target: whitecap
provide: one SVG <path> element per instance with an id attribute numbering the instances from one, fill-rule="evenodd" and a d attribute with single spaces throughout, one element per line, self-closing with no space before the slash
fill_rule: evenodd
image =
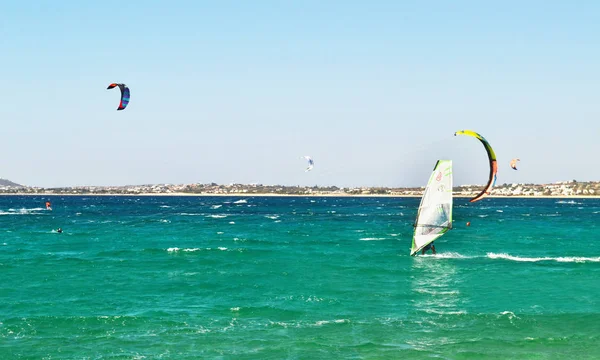
<path id="1" fill-rule="evenodd" d="M 444 311 L 428 308 L 430 309 L 422 309 L 427 313 L 431 313 L 441 315 L 465 315 L 467 312 L 463 310 L 455 311 Z"/>
<path id="2" fill-rule="evenodd" d="M 386 238 L 380 238 L 371 237 L 367 238 L 362 238 L 359 240 L 364 241 L 373 241 L 386 240 Z"/>
<path id="3" fill-rule="evenodd" d="M 461 293 L 457 290 L 447 291 L 441 291 L 431 290 L 423 288 L 418 288 L 417 287 L 416 292 L 421 293 L 432 295 L 458 295 Z"/>
<path id="4" fill-rule="evenodd" d="M 180 251 L 189 252 L 194 252 L 202 250 L 199 248 L 186 248 L 182 249 L 177 247 L 167 248 L 168 253 L 169 252 L 176 252 Z M 211 249 L 206 249 L 209 250 Z"/>
<path id="5" fill-rule="evenodd" d="M 518 319 L 520 318 L 513 313 L 514 312 L 508 311 L 504 311 L 500 313 L 501 316 L 506 315 L 508 315 L 508 318 L 512 320 L 513 319 L 515 318 Z"/>
<path id="6" fill-rule="evenodd" d="M 446 252 L 442 253 L 438 252 L 437 254 L 429 254 L 419 255 L 419 257 L 429 257 L 441 259 L 468 259 L 473 258 L 475 257 L 466 256 L 453 252 Z"/>
<path id="7" fill-rule="evenodd" d="M 351 321 L 347 319 L 336 319 L 334 320 L 322 320 L 315 322 L 314 326 L 321 326 L 329 324 L 339 324 L 348 323 Z"/>
<path id="8" fill-rule="evenodd" d="M 567 262 L 573 262 L 577 263 L 590 262 L 600 262 L 600 257 L 522 257 L 514 256 L 504 253 L 498 254 L 492 253 L 488 253 L 487 257 L 491 259 L 501 259 L 520 262 L 537 262 L 544 261 Z"/>

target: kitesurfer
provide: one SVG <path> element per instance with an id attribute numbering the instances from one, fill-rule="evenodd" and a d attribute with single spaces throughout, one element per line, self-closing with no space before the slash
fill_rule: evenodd
<path id="1" fill-rule="evenodd" d="M 60 228 L 58 228 L 57 231 L 57 233 L 61 233 L 64 231 Z"/>
<path id="2" fill-rule="evenodd" d="M 434 255 L 436 254 L 436 250 L 435 247 L 434 242 L 431 242 L 422 249 L 422 255 L 424 255 L 427 250 L 431 250 Z"/>
<path id="3" fill-rule="evenodd" d="M 46 201 L 45 206 L 46 204 L 46 209 L 49 210 L 51 210 L 51 205 L 50 201 Z"/>

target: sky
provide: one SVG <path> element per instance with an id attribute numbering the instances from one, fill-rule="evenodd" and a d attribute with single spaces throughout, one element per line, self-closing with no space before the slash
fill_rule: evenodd
<path id="1" fill-rule="evenodd" d="M 489 174 L 485 148 L 474 138 L 453 135 L 457 130 L 470 129 L 482 134 L 494 148 L 499 162 L 498 183 L 546 183 L 566 180 L 599 181 L 600 173 L 597 156 L 600 152 L 600 113 L 598 95 L 600 80 L 600 1 L 354 1 L 350 0 L 260 1 L 39 1 L 0 1 L 0 143 L 4 155 L 0 161 L 0 177 L 31 186 L 54 187 L 61 186 L 208 183 L 249 183 L 322 186 L 424 186 L 437 159 L 453 159 L 455 184 L 484 184 Z M 105 89 L 112 82 L 126 83 L 131 89 L 131 102 L 125 111 L 117 111 L 119 91 Z M 315 168 L 306 173 L 304 155 L 313 156 Z M 520 157 L 519 170 L 510 170 L 509 161 Z"/>

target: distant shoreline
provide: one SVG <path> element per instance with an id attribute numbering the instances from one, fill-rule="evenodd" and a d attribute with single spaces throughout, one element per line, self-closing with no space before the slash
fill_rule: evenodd
<path id="1" fill-rule="evenodd" d="M 401 195 L 379 194 L 286 194 L 264 193 L 251 194 L 245 193 L 218 194 L 212 193 L 145 193 L 133 194 L 111 193 L 68 194 L 70 193 L 59 194 L 54 193 L 0 193 L 0 196 L 125 196 L 131 197 L 138 196 L 151 197 L 149 196 L 162 197 L 166 196 L 183 197 L 362 197 L 385 198 L 421 198 L 423 195 Z M 513 195 L 509 196 L 503 195 L 489 195 L 485 198 L 544 199 L 550 198 L 561 199 L 600 199 L 600 195 L 543 195 L 533 196 Z M 453 195 L 454 198 L 471 198 L 473 195 Z"/>

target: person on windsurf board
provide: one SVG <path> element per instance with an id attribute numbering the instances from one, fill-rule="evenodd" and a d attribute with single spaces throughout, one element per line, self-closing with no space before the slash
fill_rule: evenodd
<path id="1" fill-rule="evenodd" d="M 425 254 L 427 250 L 431 250 L 434 256 L 435 254 L 436 256 L 436 251 L 435 247 L 434 242 L 431 242 L 422 249 L 422 255 L 424 255 Z"/>

